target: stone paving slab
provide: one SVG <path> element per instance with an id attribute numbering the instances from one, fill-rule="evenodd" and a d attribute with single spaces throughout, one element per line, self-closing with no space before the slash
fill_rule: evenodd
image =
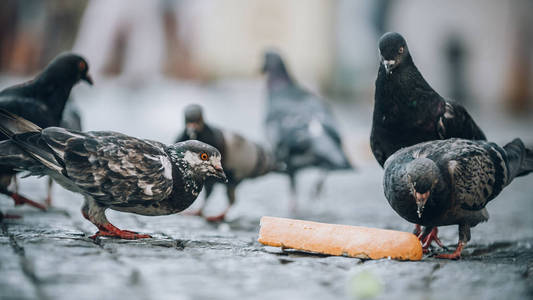
<path id="1" fill-rule="evenodd" d="M 152 234 L 154 238 L 140 241 L 130 241 L 102 238 L 93 241 L 87 237 L 95 231 L 94 226 L 84 220 L 79 212 L 81 201 L 71 199 L 71 194 L 58 188 L 55 193 L 57 206 L 45 213 L 27 207 L 13 208 L 8 199 L 0 199 L 0 209 L 6 212 L 22 214 L 23 219 L 3 221 L 0 237 L 0 299 L 71 299 L 73 294 L 78 299 L 228 299 L 238 297 L 265 299 L 276 297 L 296 299 L 355 299 L 358 294 L 358 274 L 369 274 L 379 286 L 375 299 L 447 299 L 461 297 L 467 299 L 525 299 L 532 296 L 533 242 L 533 220 L 528 216 L 533 207 L 527 191 L 531 182 L 524 180 L 517 183 L 513 191 L 489 206 L 492 220 L 473 229 L 473 240 L 465 250 L 463 259 L 459 261 L 445 261 L 427 257 L 421 262 L 369 261 L 343 257 L 330 257 L 262 246 L 257 242 L 258 218 L 250 217 L 241 211 L 254 204 L 243 198 L 233 214 L 243 214 L 226 223 L 210 224 L 200 218 L 180 215 L 160 217 L 145 217 L 119 213 L 110 213 L 111 219 L 120 227 Z M 393 211 L 381 202 L 372 200 L 350 203 L 341 198 L 329 199 L 309 200 L 298 217 L 320 221 L 408 230 L 412 227 L 393 215 Z M 457 235 L 454 226 L 441 229 L 444 242 L 453 249 Z M 336 216 L 324 208 L 324 214 L 313 212 L 324 205 L 324 201 L 329 202 L 328 208 L 340 210 Z M 334 181 L 342 185 L 360 175 L 341 175 Z M 39 180 L 27 179 L 36 187 L 35 194 L 43 190 Z M 374 219 L 365 217 L 369 211 L 377 215 Z M 335 190 L 335 183 L 326 194 L 341 192 Z M 282 183 L 284 178 L 273 178 L 274 182 Z"/>

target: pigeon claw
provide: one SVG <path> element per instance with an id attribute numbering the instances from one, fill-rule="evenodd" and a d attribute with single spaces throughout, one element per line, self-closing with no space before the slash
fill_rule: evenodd
<path id="1" fill-rule="evenodd" d="M 417 224 L 415 224 L 415 228 L 413 232 L 413 234 L 417 236 L 417 237 L 420 241 L 422 239 L 422 235 L 421 237 L 422 230 L 421 225 Z"/>
<path id="2" fill-rule="evenodd" d="M 225 220 L 226 212 L 225 212 L 221 214 L 216 216 L 209 216 L 205 218 L 208 222 L 221 222 Z"/>
<path id="3" fill-rule="evenodd" d="M 456 249 L 453 253 L 447 254 L 440 254 L 435 256 L 436 258 L 445 259 L 449 259 L 456 260 L 461 258 L 461 254 L 462 250 L 465 245 L 465 243 L 463 242 L 459 242 Z"/>
<path id="4" fill-rule="evenodd" d="M 15 206 L 26 204 L 37 208 L 42 210 L 45 211 L 47 210 L 47 207 L 44 205 L 31 200 L 27 198 L 16 193 L 13 193 L 11 196 L 15 203 Z"/>
<path id="5" fill-rule="evenodd" d="M 438 237 L 438 230 L 436 226 L 435 228 L 433 228 L 429 234 L 425 235 L 422 231 L 418 234 L 418 238 L 422 244 L 423 253 L 428 253 L 431 246 L 432 242 L 436 242 L 438 246 L 442 248 L 447 250 L 447 249 Z"/>
<path id="6" fill-rule="evenodd" d="M 100 230 L 93 235 L 88 238 L 95 239 L 98 237 L 105 237 L 118 238 L 132 240 L 147 238 L 151 238 L 151 236 L 146 234 L 140 234 L 136 232 L 126 230 L 122 230 L 109 223 L 105 225 L 99 226 Z"/>

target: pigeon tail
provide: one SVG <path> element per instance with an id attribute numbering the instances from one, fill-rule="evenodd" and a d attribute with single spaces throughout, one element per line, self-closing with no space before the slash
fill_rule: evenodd
<path id="1" fill-rule="evenodd" d="M 511 142 L 507 144 L 503 147 L 507 153 L 508 161 L 508 166 L 510 175 L 509 178 L 509 183 L 513 178 L 527 175 L 533 171 L 533 150 L 526 148 L 524 144 L 521 139 L 517 138 Z"/>
<path id="2" fill-rule="evenodd" d="M 316 156 L 319 157 L 320 165 L 327 169 L 334 170 L 350 170 L 354 168 L 346 156 L 342 148 L 335 141 L 332 137 L 327 135 L 323 135 L 314 139 L 311 146 Z"/>
<path id="3" fill-rule="evenodd" d="M 27 120 L 0 108 L 0 132 L 10 139 L 17 146 L 33 158 L 47 167 L 60 173 L 63 173 L 63 166 L 58 161 L 53 151 L 46 151 L 49 150 L 48 146 L 44 145 L 40 137 L 42 129 L 38 126 Z"/>

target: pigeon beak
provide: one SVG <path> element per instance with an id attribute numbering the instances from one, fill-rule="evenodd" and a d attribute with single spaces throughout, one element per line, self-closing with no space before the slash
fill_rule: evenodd
<path id="1" fill-rule="evenodd" d="M 428 198 L 429 198 L 430 192 L 431 191 L 428 191 L 422 194 L 418 192 L 415 192 L 415 195 L 417 207 L 417 213 L 419 218 L 423 217 L 422 216 L 423 210 Z"/>
<path id="2" fill-rule="evenodd" d="M 222 167 L 219 165 L 220 166 L 215 166 L 214 168 L 216 172 L 214 175 L 215 178 L 219 180 L 218 181 L 225 183 L 229 182 L 228 181 L 225 172 L 224 172 Z"/>
<path id="3" fill-rule="evenodd" d="M 396 62 L 395 60 L 383 60 L 382 63 L 385 69 L 387 74 L 391 74 L 392 72 L 392 70 Z"/>
<path id="4" fill-rule="evenodd" d="M 90 75 L 88 73 L 84 75 L 80 78 L 85 81 L 90 85 L 93 85 L 93 81 Z"/>

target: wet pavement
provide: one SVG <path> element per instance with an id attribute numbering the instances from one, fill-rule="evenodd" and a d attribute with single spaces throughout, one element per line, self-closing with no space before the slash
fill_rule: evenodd
<path id="1" fill-rule="evenodd" d="M 315 170 L 304 171 L 299 177 L 299 209 L 294 217 L 288 213 L 289 194 L 287 177 L 274 174 L 244 182 L 237 190 L 237 202 L 225 223 L 209 223 L 198 217 L 182 215 L 147 217 L 108 211 L 109 220 L 120 228 L 152 234 L 153 239 L 130 241 L 102 238 L 95 241 L 88 238 L 97 229 L 80 215 L 82 197 L 55 186 L 53 207 L 46 213 L 30 207 L 13 207 L 13 202 L 2 196 L 0 200 L 0 211 L 22 215 L 22 219 L 7 219 L 0 222 L 0 299 L 234 299 L 274 299 L 522 299 L 533 298 L 533 175 L 516 180 L 488 205 L 491 220 L 476 227 L 460 261 L 439 260 L 427 256 L 420 262 L 375 261 L 316 255 L 263 246 L 256 241 L 260 217 L 264 215 L 299 218 L 316 221 L 411 231 L 414 227 L 396 215 L 384 198 L 381 184 L 382 171 L 373 159 L 368 146 L 371 114 L 370 100 L 365 104 L 338 103 L 333 107 L 339 119 L 346 147 L 358 171 L 330 174 L 322 194 L 317 200 L 311 197 L 312 186 L 321 174 Z M 158 81 L 133 90 L 112 82 L 97 84 L 93 89 L 83 86 L 75 88 L 76 102 L 83 114 L 85 129 L 108 129 L 170 143 L 182 126 L 181 109 L 192 101 L 204 105 L 207 120 L 236 130 L 258 141 L 263 141 L 261 122 L 263 104 L 261 81 L 219 83 L 203 86 L 167 81 Z M 510 120 L 500 112 L 473 111 L 474 116 L 491 140 L 502 143 L 521 135 L 527 144 L 533 144 L 532 119 Z M 26 178 L 19 180 L 21 194 L 42 201 L 46 193 L 46 179 Z M 218 214 L 225 206 L 224 190 L 217 186 L 206 210 L 206 214 Z M 442 241 L 453 250 L 457 239 L 457 226 L 448 226 L 440 229 Z"/>

